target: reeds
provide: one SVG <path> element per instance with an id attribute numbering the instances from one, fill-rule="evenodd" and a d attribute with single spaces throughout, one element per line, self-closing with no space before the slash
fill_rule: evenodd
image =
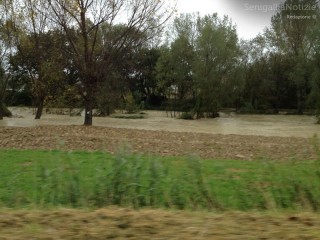
<path id="1" fill-rule="evenodd" d="M 271 162 L 265 159 L 255 161 L 223 160 L 202 160 L 196 157 L 170 158 L 136 155 L 125 149 L 114 155 L 98 152 L 94 153 L 78 152 L 73 153 L 56 151 L 52 152 L 22 151 L 2 151 L 2 166 L 0 173 L 2 180 L 0 187 L 0 206 L 18 208 L 31 206 L 44 208 L 49 207 L 98 208 L 114 205 L 137 208 L 147 207 L 197 210 L 201 209 L 218 211 L 227 210 L 269 210 L 282 209 L 319 211 L 320 205 L 320 176 L 319 161 Z M 15 161 L 11 156 L 20 156 Z M 25 164 L 28 159 L 29 165 Z"/>

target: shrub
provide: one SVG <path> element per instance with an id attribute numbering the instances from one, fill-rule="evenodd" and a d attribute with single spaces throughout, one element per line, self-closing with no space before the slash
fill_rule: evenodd
<path id="1" fill-rule="evenodd" d="M 179 119 L 188 120 L 194 120 L 193 114 L 189 112 L 185 112 L 183 113 L 178 117 Z"/>

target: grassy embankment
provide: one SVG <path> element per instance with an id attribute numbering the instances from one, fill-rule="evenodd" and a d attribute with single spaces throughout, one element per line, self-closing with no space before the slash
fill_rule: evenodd
<path id="1" fill-rule="evenodd" d="M 113 205 L 137 208 L 146 207 L 195 210 L 199 209 L 220 211 L 227 210 L 293 210 L 298 211 L 303 210 L 319 212 L 320 208 L 320 159 L 313 161 L 293 160 L 289 162 L 273 162 L 263 159 L 252 161 L 228 160 L 204 160 L 193 157 L 160 157 L 133 155 L 123 151 L 116 155 L 100 152 L 89 153 L 85 152 L 39 151 L 0 150 L 0 207 L 19 208 L 44 208 L 51 207 L 84 208 L 98 208 Z"/>

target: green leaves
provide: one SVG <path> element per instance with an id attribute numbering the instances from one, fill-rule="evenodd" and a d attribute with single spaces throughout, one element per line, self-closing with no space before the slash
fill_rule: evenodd
<path id="1" fill-rule="evenodd" d="M 232 24 L 231 20 L 226 17 L 221 19 L 215 14 L 202 17 L 195 15 L 185 14 L 174 20 L 174 27 L 173 34 L 175 37 L 169 47 L 163 47 L 157 66 L 157 77 L 161 88 L 167 89 L 167 98 L 177 100 L 187 107 L 178 107 L 175 103 L 173 109 L 183 111 L 195 111 L 199 117 L 204 112 L 210 113 L 214 117 L 224 101 L 228 101 L 225 97 L 232 97 L 231 93 L 239 83 L 233 81 L 234 88 L 229 87 L 235 72 L 239 72 L 239 66 L 240 52 L 237 35 L 235 28 Z"/>
<path id="2" fill-rule="evenodd" d="M 233 89 L 228 87 L 233 77 L 233 73 L 238 70 L 239 62 L 240 52 L 236 30 L 231 21 L 227 18 L 220 19 L 215 13 L 198 20 L 199 30 L 199 36 L 196 42 L 196 59 L 194 67 L 195 79 L 197 87 L 197 99 L 198 105 L 196 110 L 198 114 L 201 112 L 207 112 L 215 116 L 224 102 L 224 96 L 233 97 L 228 94 L 228 92 Z M 235 88 L 238 85 L 237 82 L 233 82 Z"/>

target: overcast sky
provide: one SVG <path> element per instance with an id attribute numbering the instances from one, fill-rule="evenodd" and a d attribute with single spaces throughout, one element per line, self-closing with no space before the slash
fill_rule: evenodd
<path id="1" fill-rule="evenodd" d="M 270 26 L 271 21 L 271 17 L 275 14 L 277 7 L 284 1 L 280 0 L 178 0 L 178 13 L 183 13 L 200 12 L 201 15 L 210 14 L 217 12 L 220 16 L 227 15 L 232 18 L 234 24 L 237 25 L 237 29 L 239 37 L 245 39 L 249 39 L 255 37 L 258 33 L 263 31 L 266 26 Z"/>

